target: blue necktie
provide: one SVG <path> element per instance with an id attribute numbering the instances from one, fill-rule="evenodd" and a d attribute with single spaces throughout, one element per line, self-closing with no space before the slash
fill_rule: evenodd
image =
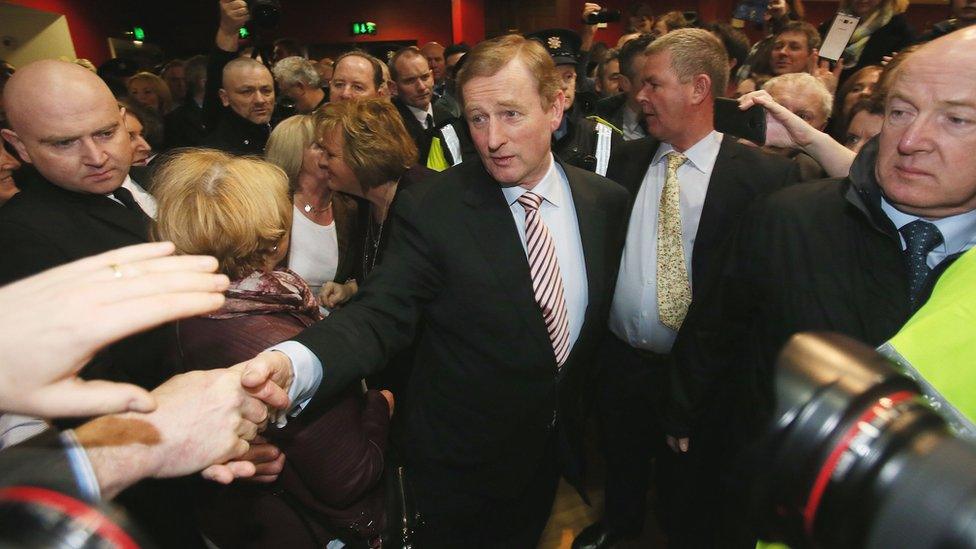
<path id="1" fill-rule="evenodd" d="M 920 220 L 916 220 L 899 229 L 906 243 L 906 262 L 909 272 L 909 296 L 913 309 L 917 307 L 917 302 L 929 276 L 933 270 L 927 265 L 927 257 L 932 250 L 943 242 L 943 237 L 940 231 L 934 224 Z"/>

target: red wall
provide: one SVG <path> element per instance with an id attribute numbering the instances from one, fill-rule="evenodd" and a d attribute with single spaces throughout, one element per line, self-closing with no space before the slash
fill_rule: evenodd
<path id="1" fill-rule="evenodd" d="M 489 0 L 374 0 L 370 2 L 327 2 L 320 0 L 286 0 L 278 30 L 270 32 L 266 40 L 288 35 L 306 43 L 332 43 L 399 40 L 416 40 L 419 45 L 434 40 L 444 44 L 461 41 L 473 44 L 485 37 L 484 6 Z M 159 44 L 170 56 L 182 56 L 206 51 L 210 47 L 217 22 L 217 2 L 213 0 L 168 0 L 161 2 L 116 0 L 6 0 L 15 4 L 65 15 L 77 54 L 99 64 L 109 58 L 107 36 L 121 37 L 123 32 L 137 24 L 144 27 L 148 36 L 147 41 Z M 666 4 L 671 9 L 698 10 L 704 20 L 728 19 L 736 0 L 671 0 L 667 3 L 651 2 L 657 13 L 663 12 Z M 907 13 L 917 31 L 947 16 L 948 8 L 942 5 L 912 5 Z M 815 24 L 832 17 L 838 3 L 807 1 L 807 19 Z M 352 21 L 373 21 L 380 31 L 374 36 L 352 37 L 348 31 Z M 569 12 L 562 26 L 577 30 L 584 0 L 569 0 Z M 599 32 L 597 40 L 613 45 L 623 31 L 621 22 Z M 631 0 L 606 0 L 600 4 L 608 8 L 625 10 Z"/>

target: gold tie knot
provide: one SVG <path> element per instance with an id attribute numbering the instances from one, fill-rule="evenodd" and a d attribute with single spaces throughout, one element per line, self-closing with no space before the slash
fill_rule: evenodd
<path id="1" fill-rule="evenodd" d="M 683 154 L 675 151 L 673 151 L 666 154 L 668 162 L 668 171 L 674 173 L 682 165 L 687 161 L 687 157 Z"/>

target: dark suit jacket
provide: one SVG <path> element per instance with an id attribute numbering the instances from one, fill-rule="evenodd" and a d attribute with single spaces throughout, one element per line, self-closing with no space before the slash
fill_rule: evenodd
<path id="1" fill-rule="evenodd" d="M 692 280 L 693 302 L 706 294 L 715 279 L 721 249 L 732 230 L 740 220 L 746 209 L 756 198 L 799 180 L 798 166 L 787 158 L 763 152 L 756 148 L 740 144 L 734 137 L 726 135 L 723 139 L 709 183 L 692 254 Z M 608 169 L 607 177 L 623 185 L 635 199 L 647 170 L 660 142 L 651 137 L 625 142 L 613 150 Z"/>
<path id="2" fill-rule="evenodd" d="M 533 297 L 527 258 L 500 187 L 479 162 L 465 162 L 400 192 L 393 210 L 392 234 L 383 259 L 350 304 L 296 337 L 322 360 L 326 373 L 312 406 L 352 381 L 378 369 L 417 337 L 415 364 L 404 414 L 407 464 L 426 471 L 455 491 L 510 498 L 521 492 L 538 467 L 556 422 L 565 438 L 569 460 L 582 460 L 583 392 L 592 387 L 591 358 L 605 325 L 623 241 L 627 206 L 627 192 L 606 179 L 564 164 L 578 217 L 588 285 L 588 305 L 582 330 L 565 365 L 559 372 L 540 310 Z"/>
<path id="3" fill-rule="evenodd" d="M 35 173 L 19 182 L 23 190 L 12 198 L 0 211 L 0 248 L 5 252 L 0 267 L 0 285 L 65 263 L 120 247 L 147 242 L 149 218 L 138 215 L 105 196 L 77 193 L 64 190 L 44 180 Z M 163 327 L 127 338 L 102 352 L 81 371 L 82 377 L 135 383 L 150 390 L 169 378 L 173 372 L 163 367 L 163 351 L 172 334 L 170 329 Z"/>
<path id="4" fill-rule="evenodd" d="M 418 163 L 425 166 L 429 155 L 433 132 L 423 127 L 405 103 L 398 98 L 394 98 L 393 102 L 397 109 L 411 138 L 417 146 L 418 150 Z M 451 122 L 453 118 L 448 110 L 441 105 L 435 102 L 433 105 L 433 119 L 435 127 Z"/>

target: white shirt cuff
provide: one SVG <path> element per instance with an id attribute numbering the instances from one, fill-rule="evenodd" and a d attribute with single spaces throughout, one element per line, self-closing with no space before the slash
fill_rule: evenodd
<path id="1" fill-rule="evenodd" d="M 294 377 L 288 395 L 292 406 L 287 415 L 293 417 L 297 415 L 308 403 L 316 392 L 323 378 L 323 367 L 321 362 L 315 354 L 305 346 L 295 341 L 286 341 L 271 347 L 266 350 L 280 352 L 286 355 L 291 361 Z M 279 421 L 279 427 L 284 426 L 284 416 Z"/>
<path id="2" fill-rule="evenodd" d="M 60 439 L 65 448 L 71 469 L 83 497 L 89 501 L 94 502 L 100 501 L 101 497 L 98 481 L 86 452 L 75 437 L 73 431 L 68 430 L 60 433 Z"/>

